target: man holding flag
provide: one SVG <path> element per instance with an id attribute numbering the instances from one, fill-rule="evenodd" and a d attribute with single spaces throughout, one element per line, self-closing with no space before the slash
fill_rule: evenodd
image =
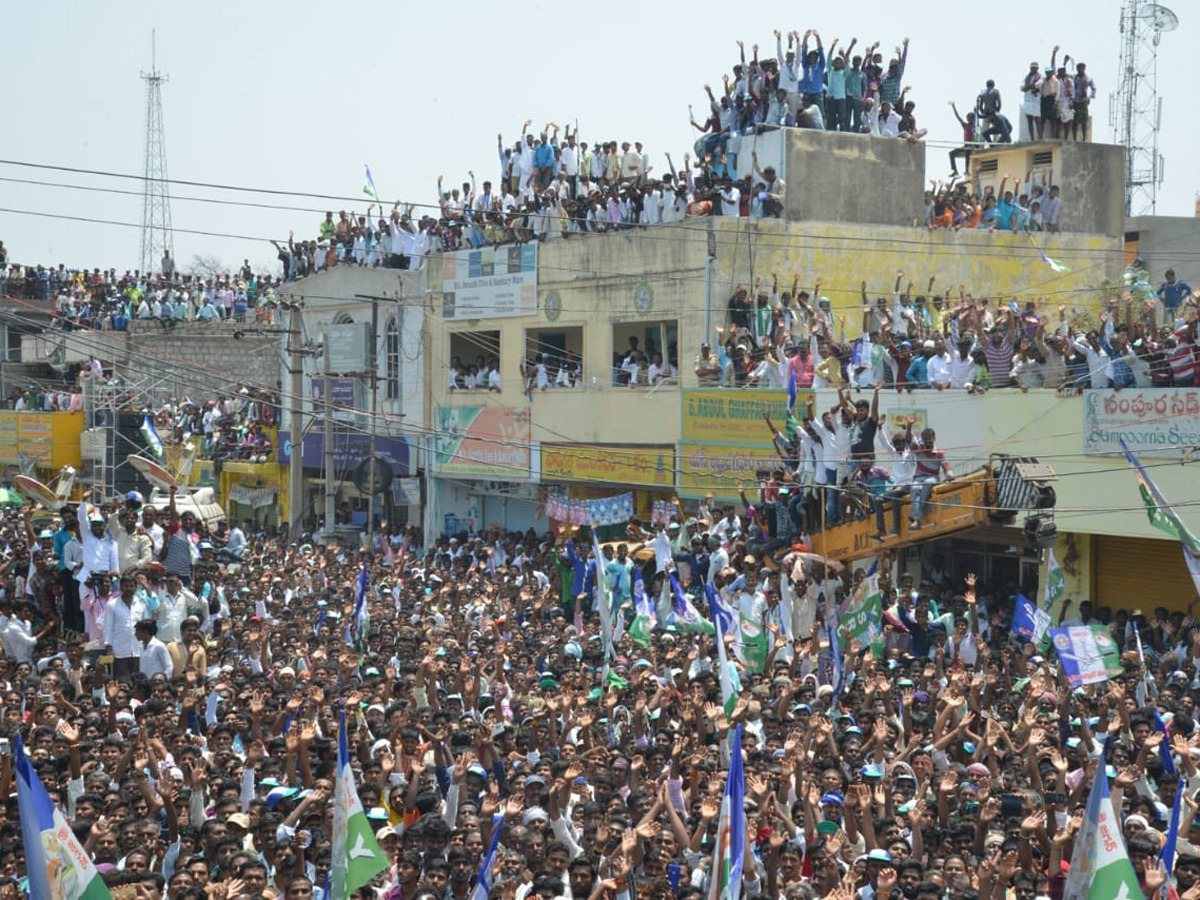
<path id="1" fill-rule="evenodd" d="M 331 886 L 330 899 L 346 897 L 368 883 L 389 865 L 388 857 L 380 847 L 360 801 L 351 767 L 347 741 L 345 711 L 339 712 L 338 758 L 333 800 L 333 851 L 330 870 Z"/>

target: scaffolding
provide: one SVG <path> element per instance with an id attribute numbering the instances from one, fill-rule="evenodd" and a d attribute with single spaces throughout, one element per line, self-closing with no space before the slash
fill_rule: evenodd
<path id="1" fill-rule="evenodd" d="M 81 482 L 95 487 L 103 497 L 114 492 L 118 481 L 118 470 L 127 468 L 126 456 L 133 454 L 144 454 L 147 448 L 137 428 L 120 428 L 120 413 L 140 416 L 174 402 L 175 398 L 171 391 L 172 386 L 150 376 L 133 379 L 119 379 L 86 378 L 82 380 L 84 408 L 83 467 L 80 473 Z M 169 436 L 163 435 L 165 446 Z"/>

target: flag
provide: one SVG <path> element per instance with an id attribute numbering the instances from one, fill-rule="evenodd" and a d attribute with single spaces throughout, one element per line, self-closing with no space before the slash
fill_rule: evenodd
<path id="1" fill-rule="evenodd" d="M 730 765 L 717 828 L 708 900 L 738 900 L 742 893 L 742 871 L 745 848 L 745 789 L 742 754 L 742 725 L 738 724 L 734 731 L 730 753 Z"/>
<path id="2" fill-rule="evenodd" d="M 1072 272 L 1070 268 L 1062 262 L 1049 257 L 1045 253 L 1041 248 L 1038 248 L 1042 261 L 1046 263 L 1053 271 L 1060 273 L 1067 273 Z"/>
<path id="3" fill-rule="evenodd" d="M 718 673 L 723 707 L 726 714 L 731 716 L 737 701 L 740 685 L 735 672 L 730 666 L 725 649 L 724 634 L 724 620 L 714 616 L 714 636 L 717 644 L 718 656 Z"/>
<path id="4" fill-rule="evenodd" d="M 270 790 L 265 798 L 265 802 L 269 809 L 273 810 L 284 800 L 294 796 L 299 793 L 298 789 L 284 785 L 278 785 Z"/>
<path id="5" fill-rule="evenodd" d="M 370 198 L 377 201 L 379 200 L 378 194 L 370 170 L 369 165 L 365 165 L 366 175 L 366 181 L 363 188 L 363 193 Z"/>
<path id="6" fill-rule="evenodd" d="M 872 564 L 866 575 L 857 587 L 843 616 L 841 629 L 850 641 L 858 641 L 861 646 L 870 647 L 875 658 L 883 659 L 882 631 L 872 625 L 880 613 L 882 596 L 879 588 L 878 565 L 877 559 Z"/>
<path id="7" fill-rule="evenodd" d="M 1120 443 L 1130 464 L 1134 467 L 1143 501 L 1146 506 L 1150 524 L 1181 542 L 1186 563 L 1198 593 L 1200 593 L 1200 541 L 1190 530 L 1163 496 L 1147 472 L 1122 439 Z"/>
<path id="8" fill-rule="evenodd" d="M 334 796 L 331 873 L 333 897 L 347 897 L 389 866 L 389 860 L 378 844 L 358 796 L 350 764 L 345 723 L 345 709 L 339 712 L 338 760 Z"/>
<path id="9" fill-rule="evenodd" d="M 164 454 L 163 443 L 157 432 L 152 420 L 149 415 L 144 415 L 143 423 L 139 429 L 149 451 L 154 457 L 160 461 L 164 459 Z"/>
<path id="10" fill-rule="evenodd" d="M 793 412 L 797 398 L 797 385 L 796 372 L 794 368 L 789 367 L 789 377 L 787 387 L 787 412 L 789 415 Z"/>
<path id="11" fill-rule="evenodd" d="M 831 673 L 833 684 L 833 690 L 832 701 L 835 702 L 840 696 L 844 687 L 845 676 L 844 663 L 836 631 L 832 626 L 826 626 L 827 635 L 830 645 Z"/>
<path id="12" fill-rule="evenodd" d="M 710 612 L 714 625 L 718 625 L 721 633 L 732 633 L 737 626 L 735 612 L 721 599 L 719 594 L 713 586 L 705 585 L 706 596 L 710 607 Z"/>
<path id="13" fill-rule="evenodd" d="M 1053 613 L 1055 604 L 1061 600 L 1065 592 L 1065 576 L 1054 555 L 1053 549 L 1048 550 L 1046 582 L 1042 606 L 1043 610 L 1048 613 Z"/>
<path id="14" fill-rule="evenodd" d="M 1157 707 L 1152 707 L 1154 719 L 1154 730 L 1162 734 L 1163 738 L 1159 745 L 1160 760 L 1164 772 L 1173 775 L 1177 775 L 1170 747 L 1170 737 L 1168 729 Z"/>
<path id="15" fill-rule="evenodd" d="M 499 840 L 503 825 L 503 813 L 499 813 L 494 816 L 492 824 L 492 835 L 488 850 L 480 866 L 471 900 L 488 900 L 492 885 L 492 876 L 498 848 Z"/>
<path id="16" fill-rule="evenodd" d="M 628 687 L 628 681 L 612 670 L 606 670 L 604 678 L 604 684 L 605 688 L 610 689 L 622 690 Z"/>
<path id="17" fill-rule="evenodd" d="M 669 572 L 668 577 L 674 600 L 673 611 L 677 618 L 679 626 L 684 630 L 690 632 L 708 634 L 713 634 L 713 625 L 703 618 L 681 586 L 673 571 Z"/>
<path id="18" fill-rule="evenodd" d="M 69 900 L 98 900 L 112 897 L 90 857 L 84 850 L 59 808 L 52 801 L 26 754 L 21 736 L 15 735 L 13 741 L 20 824 L 29 885 L 29 897 Z"/>
<path id="19" fill-rule="evenodd" d="M 355 640 L 361 640 L 363 636 L 364 621 L 366 617 L 367 576 L 365 564 L 361 569 L 356 581 L 356 601 L 353 616 L 354 634 Z"/>
<path id="20" fill-rule="evenodd" d="M 771 643 L 768 638 L 769 633 L 765 630 L 760 622 L 755 622 L 748 616 L 739 612 L 738 617 L 738 640 L 734 646 L 736 656 L 751 672 L 762 673 L 765 669 Z"/>
<path id="21" fill-rule="evenodd" d="M 1143 896 L 1125 847 L 1120 820 L 1115 813 L 1109 792 L 1106 771 L 1102 757 L 1093 781 L 1082 827 L 1076 840 L 1064 893 L 1064 900 L 1133 900 Z"/>
<path id="22" fill-rule="evenodd" d="M 611 601 L 604 567 L 604 558 L 594 527 L 592 531 L 593 549 L 593 555 L 595 563 L 595 602 L 600 618 L 601 636 L 605 662 L 616 657 L 612 639 L 613 634 Z"/>
<path id="23" fill-rule="evenodd" d="M 1182 798 L 1186 785 L 1186 780 L 1180 780 L 1171 813 L 1168 831 L 1165 838 L 1163 846 L 1160 852 L 1159 859 L 1164 863 L 1168 876 L 1173 875 L 1173 867 L 1175 863 L 1176 849 L 1180 820 Z"/>
<path id="24" fill-rule="evenodd" d="M 1022 594 L 1017 594 L 1012 629 L 1012 633 L 1040 647 L 1045 644 L 1051 621 L 1049 614 L 1044 609 L 1038 609 L 1032 601 Z"/>
<path id="25" fill-rule="evenodd" d="M 1140 665 L 1140 677 L 1134 693 L 1139 707 L 1146 707 L 1148 698 L 1157 701 L 1157 690 L 1154 680 L 1150 675 L 1146 666 L 1140 632 L 1135 618 L 1131 623 L 1135 637 L 1135 641 Z M 1164 725 L 1163 733 L 1166 734 Z"/>
<path id="26" fill-rule="evenodd" d="M 313 633 L 314 637 L 319 637 L 319 635 L 325 619 L 326 611 L 324 607 L 321 607 L 318 618 L 314 626 Z"/>
<path id="27" fill-rule="evenodd" d="M 635 603 L 635 616 L 627 632 L 632 640 L 644 647 L 649 647 L 649 632 L 655 628 L 657 623 L 657 618 L 654 606 L 647 594 L 641 569 L 635 563 L 632 590 Z"/>
<path id="28" fill-rule="evenodd" d="M 1091 683 L 1101 683 L 1122 672 L 1118 649 L 1107 626 L 1097 624 L 1089 626 L 1074 626 L 1049 629 L 1049 634 L 1060 659 L 1064 673 L 1072 688 Z"/>

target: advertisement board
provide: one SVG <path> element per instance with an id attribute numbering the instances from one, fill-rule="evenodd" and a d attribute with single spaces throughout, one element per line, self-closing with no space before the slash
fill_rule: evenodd
<path id="1" fill-rule="evenodd" d="M 551 444 L 543 442 L 541 446 L 541 476 L 546 481 L 588 482 L 646 487 L 660 487 L 673 488 L 675 483 L 675 453 L 673 447 L 664 445 L 619 445 Z"/>
<path id="2" fill-rule="evenodd" d="M 439 407 L 436 412 L 437 431 L 434 436 L 435 456 L 435 469 L 439 475 L 475 478 L 487 478 L 514 481 L 528 480 L 531 476 L 530 415 L 528 408 L 495 407 Z"/>
<path id="3" fill-rule="evenodd" d="M 442 316 L 444 320 L 470 320 L 529 315 L 537 312 L 537 244 L 490 247 L 443 254 L 442 295 Z"/>
<path id="4" fill-rule="evenodd" d="M 1083 434 L 1085 455 L 1120 455 L 1122 439 L 1138 457 L 1179 457 L 1200 444 L 1200 388 L 1156 388 L 1152 390 L 1089 390 L 1084 392 Z"/>

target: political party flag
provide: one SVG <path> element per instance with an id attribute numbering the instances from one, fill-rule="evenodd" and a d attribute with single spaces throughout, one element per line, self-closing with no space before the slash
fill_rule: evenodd
<path id="1" fill-rule="evenodd" d="M 634 569 L 632 592 L 635 603 L 635 616 L 629 627 L 628 632 L 630 639 L 644 647 L 649 647 L 649 633 L 656 627 L 657 619 L 655 608 L 646 591 L 641 568 L 635 564 Z"/>
<path id="2" fill-rule="evenodd" d="M 844 687 L 845 676 L 844 663 L 836 631 L 830 626 L 826 626 L 827 635 L 830 646 L 831 674 L 833 685 L 833 701 L 835 702 L 840 696 Z"/>
<path id="3" fill-rule="evenodd" d="M 1064 673 L 1071 687 L 1077 687 L 1091 683 L 1101 683 L 1123 671 L 1117 647 L 1107 626 L 1097 624 L 1089 626 L 1073 626 L 1048 629 L 1051 639 L 1060 659 Z"/>
<path id="4" fill-rule="evenodd" d="M 1041 248 L 1038 248 L 1042 261 L 1046 263 L 1053 271 L 1060 273 L 1067 273 L 1072 272 L 1070 268 L 1062 262 L 1049 257 L 1045 253 Z"/>
<path id="5" fill-rule="evenodd" d="M 366 175 L 366 180 L 363 189 L 363 193 L 371 199 L 378 201 L 379 197 L 370 170 L 369 165 L 365 165 Z"/>
<path id="6" fill-rule="evenodd" d="M 870 647 L 875 658 L 882 659 L 883 655 L 882 631 L 874 626 L 875 621 L 881 617 L 881 592 L 879 588 L 878 565 L 876 560 L 856 589 L 842 617 L 840 629 L 849 641 L 858 641 L 861 647 Z"/>
<path id="7" fill-rule="evenodd" d="M 1160 759 L 1164 772 L 1173 775 L 1177 774 L 1173 760 L 1170 744 L 1170 736 L 1165 722 L 1159 712 L 1158 708 L 1154 705 L 1153 709 L 1154 723 L 1154 731 L 1163 734 L 1163 739 L 1158 743 Z"/>
<path id="8" fill-rule="evenodd" d="M 356 639 L 361 640 L 366 613 L 367 576 L 365 564 L 361 569 L 356 581 L 356 601 L 353 615 L 354 635 Z"/>
<path id="9" fill-rule="evenodd" d="M 609 588 L 604 568 L 604 557 L 594 527 L 592 536 L 593 544 L 593 557 L 595 564 L 595 602 L 599 615 L 600 620 L 602 645 L 604 652 L 605 664 L 609 660 L 615 658 L 615 653 L 612 638 L 613 631 L 611 602 Z"/>
<path id="10" fill-rule="evenodd" d="M 1147 706 L 1147 698 L 1157 700 L 1157 687 L 1146 666 L 1140 632 L 1136 620 L 1132 620 L 1132 624 L 1140 666 L 1141 676 L 1135 689 L 1135 696 L 1139 707 Z M 1166 734 L 1164 725 L 1163 733 Z"/>
<path id="11" fill-rule="evenodd" d="M 164 460 L 164 452 L 163 443 L 157 432 L 153 422 L 149 415 L 145 415 L 140 430 L 142 437 L 146 444 L 147 448 L 153 456 L 159 460 Z"/>
<path id="12" fill-rule="evenodd" d="M 320 610 L 318 617 L 313 630 L 314 637 L 319 637 L 320 632 L 325 620 L 326 610 L 322 607 Z"/>
<path id="13" fill-rule="evenodd" d="M 771 645 L 770 633 L 763 628 L 762 623 L 753 621 L 748 615 L 738 613 L 738 638 L 734 646 L 736 656 L 750 672 L 760 673 L 764 672 Z"/>
<path id="14" fill-rule="evenodd" d="M 488 850 L 483 859 L 478 872 L 471 900 L 488 900 L 492 885 L 493 875 L 499 840 L 503 825 L 503 813 L 499 813 L 494 816 L 492 824 L 492 835 Z"/>
<path id="15" fill-rule="evenodd" d="M 1155 483 L 1140 462 L 1132 453 L 1123 439 L 1120 443 L 1130 464 L 1134 467 L 1143 501 L 1146 506 L 1150 524 L 1181 542 L 1186 563 L 1198 593 L 1200 591 L 1200 540 L 1190 530 L 1163 496 Z"/>
<path id="16" fill-rule="evenodd" d="M 729 771 L 722 802 L 716 837 L 708 900 L 738 900 L 742 893 L 742 871 L 745 848 L 745 787 L 742 754 L 742 725 L 738 724 L 732 738 Z"/>
<path id="17" fill-rule="evenodd" d="M 13 745 L 20 823 L 29 887 L 29 897 L 63 900 L 99 900 L 112 897 L 90 857 L 84 850 L 59 808 L 54 804 L 28 758 L 21 737 L 16 734 Z"/>
<path id="18" fill-rule="evenodd" d="M 1065 576 L 1054 555 L 1053 549 L 1048 550 L 1046 583 L 1042 605 L 1042 609 L 1049 613 L 1053 611 L 1054 605 L 1060 601 L 1065 591 Z"/>
<path id="19" fill-rule="evenodd" d="M 736 615 L 733 609 L 725 603 L 713 585 L 705 585 L 705 591 L 710 610 L 710 614 L 715 625 L 719 624 L 720 631 L 726 634 L 733 633 L 737 627 Z"/>
<path id="20" fill-rule="evenodd" d="M 727 715 L 731 715 L 737 701 L 739 684 L 736 680 L 736 676 L 729 663 L 725 647 L 724 634 L 724 619 L 714 616 L 714 630 L 718 653 L 718 667 L 719 682 L 722 698 L 722 705 Z"/>
<path id="21" fill-rule="evenodd" d="M 1129 859 L 1122 835 L 1120 819 L 1116 815 L 1109 792 L 1105 765 L 1098 765 L 1090 793 L 1083 824 L 1076 841 L 1064 894 L 1064 900 L 1134 900 L 1143 896 L 1136 875 Z"/>
<path id="22" fill-rule="evenodd" d="M 1022 594 L 1017 594 L 1012 629 L 1012 633 L 1040 647 L 1046 642 L 1047 634 L 1051 621 L 1049 614 L 1045 610 L 1037 608 L 1031 600 Z"/>
<path id="23" fill-rule="evenodd" d="M 1173 874 L 1173 869 L 1175 861 L 1183 792 L 1186 786 L 1186 780 L 1181 780 L 1177 786 L 1177 791 L 1170 816 L 1169 827 L 1159 858 L 1163 863 L 1169 876 Z"/>
<path id="24" fill-rule="evenodd" d="M 611 689 L 622 690 L 628 687 L 628 681 L 612 670 L 606 670 L 604 678 L 604 686 Z"/>
<path id="25" fill-rule="evenodd" d="M 299 793 L 298 789 L 284 785 L 278 785 L 270 790 L 264 799 L 269 809 L 273 810 L 284 800 L 294 796 Z"/>
<path id="26" fill-rule="evenodd" d="M 692 602 L 690 598 L 683 590 L 674 572 L 668 572 L 669 582 L 674 600 L 673 611 L 678 621 L 679 626 L 685 631 L 694 633 L 713 634 L 713 627 L 711 623 L 705 620 Z"/>
<path id="27" fill-rule="evenodd" d="M 797 381 L 795 369 L 789 367 L 789 376 L 787 386 L 787 411 L 789 415 L 793 412 L 797 398 Z"/>
<path id="28" fill-rule="evenodd" d="M 333 897 L 347 897 L 388 867 L 390 861 L 378 844 L 357 793 L 349 757 L 344 708 L 339 714 L 338 762 L 334 794 L 331 873 Z"/>

